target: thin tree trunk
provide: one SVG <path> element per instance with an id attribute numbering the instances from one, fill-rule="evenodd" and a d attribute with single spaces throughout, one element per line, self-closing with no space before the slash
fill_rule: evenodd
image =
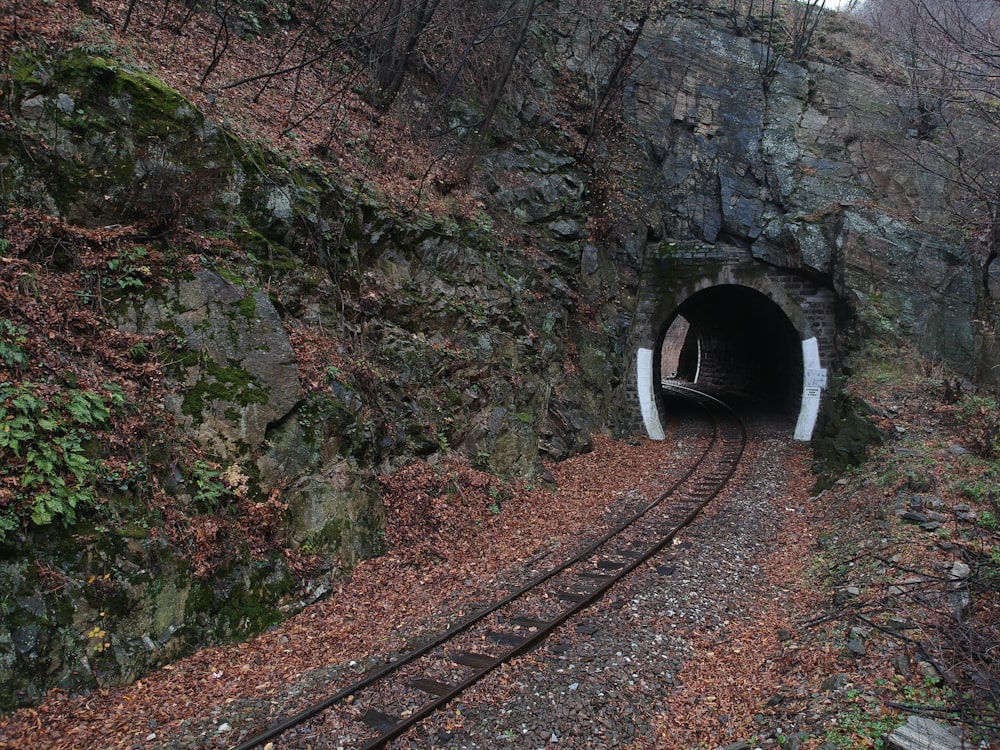
<path id="1" fill-rule="evenodd" d="M 380 97 L 380 105 L 384 110 L 389 107 L 398 94 L 410 65 L 413 52 L 421 36 L 429 25 L 440 3 L 440 0 L 421 0 L 413 27 L 407 39 L 406 47 L 397 63 L 393 78 L 383 90 Z"/>
<path id="2" fill-rule="evenodd" d="M 518 33 L 516 40 L 502 64 L 500 75 L 498 79 L 479 125 L 480 137 L 485 134 L 498 108 L 517 57 L 525 42 L 534 14 L 538 7 L 544 0 L 527 0 L 527 6 Z"/>

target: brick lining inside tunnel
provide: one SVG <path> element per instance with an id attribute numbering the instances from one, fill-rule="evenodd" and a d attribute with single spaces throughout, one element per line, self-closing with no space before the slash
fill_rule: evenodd
<path id="1" fill-rule="evenodd" d="M 661 340 L 661 357 L 654 361 L 654 382 L 671 374 L 662 371 L 663 356 L 677 342 L 669 340 L 673 324 L 679 318 L 688 322 L 688 329 L 679 349 L 676 377 L 696 383 L 706 389 L 726 394 L 729 398 L 786 414 L 798 407 L 798 393 L 803 375 L 802 355 L 799 335 L 783 312 L 768 298 L 751 288 L 733 285 L 711 287 L 694 294 L 678 307 Z"/>

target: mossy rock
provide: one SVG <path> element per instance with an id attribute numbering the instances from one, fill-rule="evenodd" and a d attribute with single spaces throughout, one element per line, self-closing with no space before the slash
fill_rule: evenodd
<path id="1" fill-rule="evenodd" d="M 195 176 L 195 169 L 214 165 L 205 151 L 218 151 L 219 133 L 208 127 L 202 114 L 184 97 L 144 71 L 78 50 L 52 58 L 26 52 L 12 55 L 9 94 L 16 125 L 22 130 L 23 140 L 34 153 L 30 157 L 15 144 L 7 144 L 14 157 L 10 165 L 13 197 L 51 207 L 60 215 L 76 223 L 91 225 L 112 222 L 161 222 L 177 211 L 179 199 L 187 209 L 212 201 L 207 189 L 212 182 Z"/>
<path id="2" fill-rule="evenodd" d="M 197 635 L 196 640 L 202 643 L 223 643 L 244 638 L 259 632 L 283 619 L 277 603 L 293 588 L 291 575 L 280 554 L 264 560 L 234 559 L 230 565 L 207 580 L 199 580 L 192 582 L 186 601 L 184 616 L 184 629 Z"/>
<path id="3" fill-rule="evenodd" d="M 172 367 L 167 369 L 177 386 L 166 406 L 173 411 L 182 429 L 221 460 L 240 460 L 264 444 L 268 427 L 290 415 L 302 398 L 295 355 L 276 310 L 265 293 L 233 283 L 214 272 L 201 270 L 123 311 L 121 327 L 151 335 L 164 330 L 172 331 Z"/>
<path id="4" fill-rule="evenodd" d="M 331 555 L 352 566 L 361 560 L 382 553 L 385 512 L 377 491 L 373 472 L 364 470 L 353 460 L 336 458 L 315 474 L 305 477 L 288 491 L 290 542 L 311 551 Z"/>
<path id="5" fill-rule="evenodd" d="M 847 469 L 860 465 L 867 459 L 870 449 L 883 443 L 883 436 L 869 418 L 876 413 L 873 407 L 859 397 L 840 391 L 829 399 L 820 415 L 812 443 L 814 454 L 814 471 L 817 476 L 817 489 L 823 489 L 832 485 Z"/>

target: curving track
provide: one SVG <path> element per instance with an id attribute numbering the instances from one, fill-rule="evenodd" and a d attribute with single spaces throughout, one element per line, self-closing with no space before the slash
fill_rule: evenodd
<path id="1" fill-rule="evenodd" d="M 564 622 L 602 597 L 617 582 L 665 548 L 727 484 L 735 471 L 746 444 L 746 430 L 736 414 L 720 401 L 678 385 L 669 388 L 694 400 L 713 417 L 712 439 L 689 471 L 653 501 L 572 558 L 537 577 L 499 601 L 476 612 L 423 645 L 304 710 L 275 724 L 234 748 L 248 750 L 270 744 L 276 748 L 381 748 L 460 695 L 463 691 L 502 664 L 540 644 Z"/>

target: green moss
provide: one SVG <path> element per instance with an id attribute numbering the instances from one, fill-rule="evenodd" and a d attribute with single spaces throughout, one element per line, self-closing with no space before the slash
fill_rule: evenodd
<path id="1" fill-rule="evenodd" d="M 136 540 L 143 539 L 148 539 L 150 535 L 150 530 L 148 526 L 137 522 L 130 522 L 117 530 L 117 533 L 124 538 Z"/>
<path id="2" fill-rule="evenodd" d="M 240 302 L 238 306 L 240 314 L 248 319 L 252 320 L 256 313 L 256 299 L 254 293 L 248 293 Z"/>
<path id="3" fill-rule="evenodd" d="M 76 49 L 52 61 L 32 53 L 21 53 L 10 56 L 11 83 L 26 95 L 31 90 L 70 92 L 79 106 L 71 113 L 60 113 L 61 124 L 75 130 L 111 130 L 123 124 L 127 115 L 131 126 L 147 135 L 159 137 L 188 130 L 189 125 L 185 120 L 202 120 L 195 107 L 178 93 L 151 75 L 103 57 L 91 55 L 81 49 Z"/>
<path id="4" fill-rule="evenodd" d="M 224 279 L 237 286 L 245 286 L 247 282 L 244 277 L 230 269 L 218 266 L 213 266 L 211 269 Z"/>
<path id="5" fill-rule="evenodd" d="M 328 550 L 339 550 L 342 541 L 346 535 L 348 535 L 351 528 L 351 523 L 347 518 L 339 517 L 331 520 L 324 525 L 322 529 L 311 541 L 317 549 Z"/>
<path id="6" fill-rule="evenodd" d="M 184 120 L 197 120 L 200 124 L 201 118 L 194 106 L 178 93 L 157 79 L 147 74 L 119 67 L 113 72 L 117 73 L 110 89 L 112 94 L 129 96 L 132 104 L 132 113 L 136 127 L 143 133 L 149 125 L 157 135 L 184 132 L 189 128 Z"/>
<path id="7" fill-rule="evenodd" d="M 42 88 L 47 77 L 39 59 L 35 55 L 24 53 L 11 55 L 8 61 L 7 71 L 10 83 L 20 88 Z"/>
<path id="8" fill-rule="evenodd" d="M 181 413 L 191 416 L 199 416 L 210 402 L 232 403 L 245 407 L 254 404 L 262 404 L 268 402 L 269 394 L 267 388 L 261 385 L 257 379 L 243 369 L 232 367 L 223 367 L 209 359 L 202 363 L 204 377 L 185 393 L 182 403 Z"/>
<path id="9" fill-rule="evenodd" d="M 208 642 L 226 642 L 259 632 L 283 619 L 276 603 L 292 588 L 291 577 L 280 556 L 273 559 L 253 561 L 247 560 L 235 564 L 229 569 L 221 571 L 210 579 L 193 581 L 185 604 L 185 624 L 203 632 Z"/>

